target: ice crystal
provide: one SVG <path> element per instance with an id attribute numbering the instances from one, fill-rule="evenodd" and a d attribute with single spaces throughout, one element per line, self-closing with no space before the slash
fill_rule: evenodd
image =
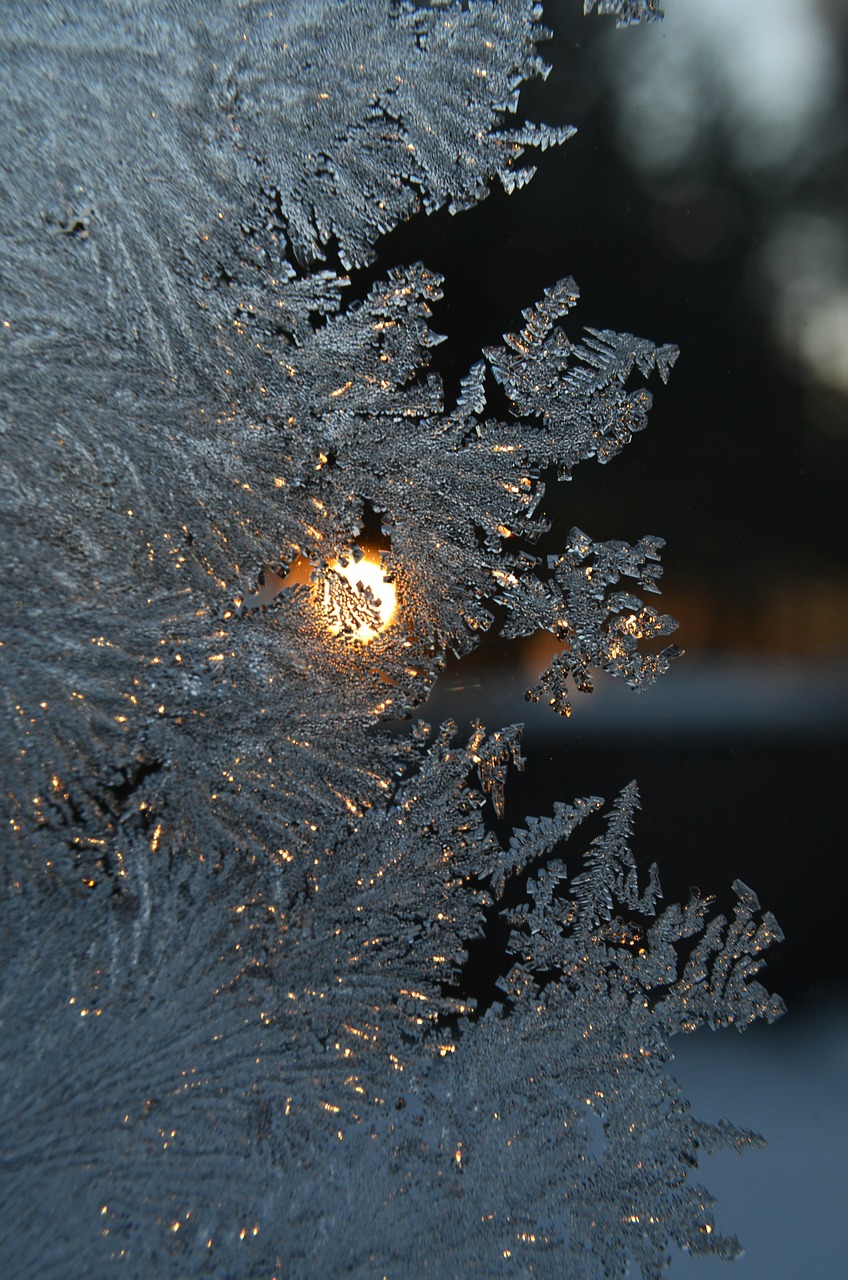
<path id="1" fill-rule="evenodd" d="M 700 897 L 658 913 L 658 871 L 640 888 L 630 841 L 637 791 L 623 792 L 569 877 L 560 854 L 599 821 L 600 799 L 580 798 L 500 839 L 508 769 L 523 766 L 517 725 L 461 740 L 452 724 L 398 738 L 384 726 L 424 702 L 450 653 L 468 653 L 502 608 L 507 638 L 548 628 L 562 649 L 529 695 L 565 712 L 599 667 L 641 689 L 678 651 L 650 647 L 676 625 L 618 585 L 625 576 L 656 592 L 661 538 L 595 544 L 578 529 L 548 561 L 534 555 L 546 469 L 612 459 L 645 424 L 651 394 L 634 378 L 667 377 L 677 350 L 601 329 L 569 337 L 563 323 L 579 298 L 573 280 L 560 281 L 466 373 L 454 404 L 428 366 L 438 337 L 429 321 L 444 282 L 420 264 L 385 272 L 362 301 L 345 303 L 346 272 L 373 260 L 379 234 L 420 210 L 467 208 L 498 178 L 511 191 L 528 180 L 523 153 L 566 141 L 571 130 L 508 122 L 522 81 L 542 73 L 540 9 L 526 0 L 414 3 L 312 3 L 197 5 L 185 3 L 4 7 L 2 70 L 9 136 L 3 162 L 3 628 L 4 784 L 2 1074 L 6 1273 L 67 1277 L 68 1258 L 85 1258 L 86 1275 L 159 1275 L 501 1275 L 519 1261 L 536 1274 L 623 1275 L 630 1259 L 655 1275 L 670 1244 L 732 1255 L 713 1228 L 708 1199 L 686 1176 L 700 1145 L 754 1142 L 744 1132 L 698 1125 L 663 1068 L 674 1032 L 779 1013 L 754 976 L 779 930 L 742 884 L 731 923 Z M 468 996 L 469 946 L 509 928 L 499 997 L 484 1011 Z"/>
<path id="2" fill-rule="evenodd" d="M 593 11 L 603 15 L 615 15 L 618 27 L 624 27 L 644 21 L 657 21 L 663 17 L 663 12 L 653 0 L 584 0 L 584 11 L 587 15 Z"/>

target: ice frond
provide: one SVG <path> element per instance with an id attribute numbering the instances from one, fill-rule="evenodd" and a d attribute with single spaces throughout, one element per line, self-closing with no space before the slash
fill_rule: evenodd
<path id="1" fill-rule="evenodd" d="M 584 0 L 584 13 L 589 14 L 594 11 L 602 15 L 614 15 L 617 20 L 616 25 L 621 28 L 644 21 L 655 21 L 663 19 L 663 12 L 653 0 Z"/>

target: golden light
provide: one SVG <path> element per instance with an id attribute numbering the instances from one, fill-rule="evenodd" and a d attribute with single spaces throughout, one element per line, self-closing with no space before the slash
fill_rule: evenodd
<path id="1" fill-rule="evenodd" d="M 336 560 L 329 563 L 322 584 L 324 609 L 328 619 L 328 629 L 333 636 L 342 634 L 361 643 L 369 643 L 389 626 L 397 610 L 397 592 L 394 583 L 385 580 L 383 567 L 376 555 L 365 554 L 356 564 L 352 557 L 346 563 Z M 340 592 L 329 576 L 334 575 L 346 585 Z"/>

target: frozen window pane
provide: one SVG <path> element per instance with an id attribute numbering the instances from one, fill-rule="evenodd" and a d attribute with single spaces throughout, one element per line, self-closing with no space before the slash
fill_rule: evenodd
<path id="1" fill-rule="evenodd" d="M 462 738 L 451 723 L 398 740 L 385 725 L 425 701 L 450 652 L 466 654 L 499 617 L 504 638 L 550 630 L 562 649 L 529 695 L 565 712 L 601 669 L 642 689 L 679 651 L 655 646 L 677 626 L 625 587 L 658 591 L 660 538 L 597 543 L 577 528 L 549 561 L 535 555 L 544 470 L 613 459 L 648 420 L 647 379 L 666 381 L 677 349 L 601 328 L 574 334 L 575 281 L 553 283 L 515 331 L 471 365 L 452 404 L 430 366 L 442 280 L 420 262 L 384 272 L 361 301 L 346 302 L 347 272 L 373 260 L 379 235 L 419 211 L 468 208 L 498 179 L 511 192 L 533 176 L 521 157 L 567 141 L 572 131 L 510 121 L 522 82 L 542 73 L 540 8 L 526 0 L 414 3 L 276 4 L 125 3 L 3 8 L 3 80 L 9 135 L 4 161 L 3 638 L 3 966 L 0 1062 L 10 1274 L 66 1277 L 69 1257 L 84 1258 L 87 1276 L 236 1275 L 512 1274 L 515 1264 L 572 1275 L 657 1274 L 671 1245 L 732 1256 L 690 1174 L 699 1146 L 756 1144 L 754 1134 L 695 1122 L 663 1068 L 676 1031 L 777 1017 L 782 1007 L 755 979 L 779 928 L 739 881 L 731 920 L 700 898 L 662 909 L 658 869 L 641 878 L 630 844 L 638 796 L 633 784 L 611 805 L 583 796 L 503 836 L 510 768 L 523 766 L 518 725 Z M 499 939 L 500 998 L 482 1010 L 468 994 L 469 947 Z M 600 5 L 626 22 L 653 6 Z"/>

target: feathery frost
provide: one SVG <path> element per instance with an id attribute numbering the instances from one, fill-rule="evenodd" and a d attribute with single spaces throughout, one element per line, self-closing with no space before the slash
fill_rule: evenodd
<path id="1" fill-rule="evenodd" d="M 646 646 L 677 626 L 619 585 L 623 577 L 656 592 L 662 539 L 598 543 L 576 528 L 548 560 L 535 555 L 544 469 L 613 459 L 646 424 L 652 376 L 667 380 L 677 349 L 605 330 L 573 331 L 576 283 L 562 279 L 470 368 L 452 405 L 428 365 L 439 338 L 429 323 L 444 282 L 420 263 L 388 272 L 361 302 L 345 303 L 348 272 L 374 260 L 380 235 L 416 213 L 473 206 L 497 179 L 511 192 L 533 175 L 524 157 L 564 143 L 573 131 L 511 121 L 521 83 L 547 71 L 535 47 L 547 35 L 530 0 L 310 3 L 79 2 L 66 11 L 10 0 L 0 20 L 7 141 L 0 174 L 6 216 L 0 238 L 4 365 L 2 424 L 3 976 L 0 998 L 5 1275 L 66 1278 L 71 1257 L 92 1277 L 477 1275 L 623 1276 L 631 1263 L 656 1276 L 671 1245 L 732 1257 L 738 1246 L 714 1231 L 709 1197 L 690 1180 L 699 1148 L 757 1143 L 754 1134 L 697 1123 L 665 1068 L 674 1032 L 777 1015 L 782 1007 L 754 979 L 779 928 L 741 883 L 731 921 L 703 898 L 663 908 L 656 866 L 643 885 L 630 844 L 638 794 L 632 785 L 605 811 L 598 797 L 579 798 L 501 838 L 509 769 L 523 767 L 519 730 L 417 726 L 402 740 L 385 725 L 424 703 L 450 652 L 467 654 L 500 615 L 506 638 L 549 629 L 562 649 L 529 695 L 564 713 L 598 668 L 642 689 L 679 651 Z M 483 939 L 501 982 L 487 1008 L 468 996 L 469 946 Z M 656 14 L 653 4 L 596 4 L 625 22 Z"/>

